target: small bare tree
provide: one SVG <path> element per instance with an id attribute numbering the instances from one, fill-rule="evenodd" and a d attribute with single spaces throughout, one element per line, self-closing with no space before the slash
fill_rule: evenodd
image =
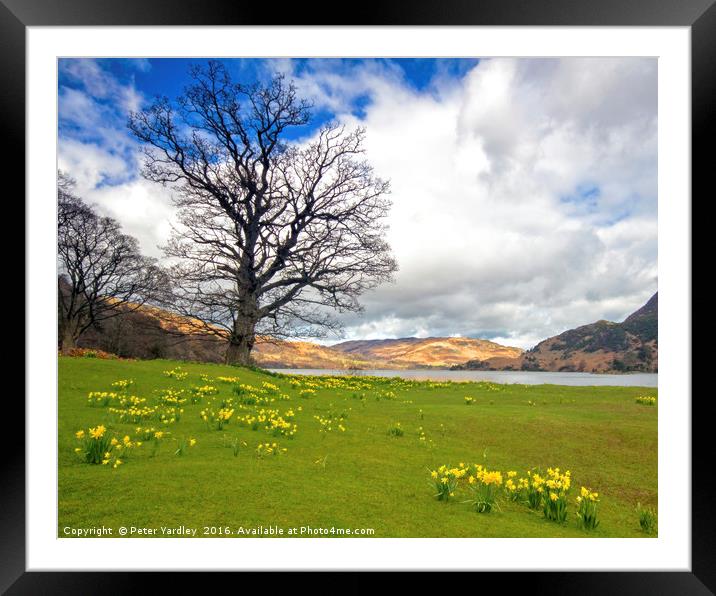
<path id="1" fill-rule="evenodd" d="M 203 322 L 207 330 L 228 339 L 226 361 L 233 364 L 248 364 L 257 333 L 275 337 L 319 335 L 338 326 L 331 311 L 359 311 L 358 295 L 391 277 L 397 267 L 384 236 L 385 226 L 381 223 L 389 210 L 388 183 L 374 176 L 371 166 L 361 157 L 364 130 L 348 132 L 334 123 L 321 127 L 310 140 L 302 144 L 286 142 L 287 130 L 309 123 L 310 105 L 297 97 L 294 85 L 277 75 L 267 84 L 235 84 L 219 62 L 209 62 L 207 66 L 190 69 L 191 83 L 175 103 L 160 98 L 151 108 L 130 115 L 129 128 L 144 145 L 146 158 L 143 173 L 147 179 L 176 188 L 174 200 L 179 209 L 179 222 L 165 250 L 167 255 L 176 259 L 174 308 Z"/>
<path id="2" fill-rule="evenodd" d="M 76 346 L 79 338 L 91 326 L 99 326 L 102 321 L 139 308 L 149 300 L 156 299 L 166 287 L 168 277 L 157 265 L 155 260 L 140 254 L 137 240 L 121 232 L 121 225 L 112 218 L 99 216 L 93 209 L 72 193 L 73 181 L 60 173 L 58 183 L 58 284 L 59 348 L 65 352 Z"/>

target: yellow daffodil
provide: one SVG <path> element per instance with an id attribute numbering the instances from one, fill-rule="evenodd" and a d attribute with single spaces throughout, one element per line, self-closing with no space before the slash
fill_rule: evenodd
<path id="1" fill-rule="evenodd" d="M 97 439 L 101 438 L 105 433 L 107 428 L 103 425 L 98 425 L 97 427 L 89 429 L 89 433 L 92 438 Z"/>

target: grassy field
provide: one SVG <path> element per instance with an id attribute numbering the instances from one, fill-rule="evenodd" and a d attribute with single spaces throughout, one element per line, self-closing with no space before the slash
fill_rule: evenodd
<path id="1" fill-rule="evenodd" d="M 360 378 L 336 380 L 282 376 L 226 366 L 165 361 L 128 361 L 59 357 L 58 464 L 59 468 L 58 537 L 66 536 L 65 528 L 111 527 L 140 527 L 153 528 L 185 526 L 204 536 L 208 527 L 219 536 L 227 526 L 232 534 L 260 527 L 299 528 L 372 528 L 376 537 L 644 537 L 635 508 L 637 503 L 657 507 L 657 407 L 636 403 L 636 396 L 657 396 L 656 389 L 625 387 L 585 387 L 439 383 Z M 498 496 L 498 509 L 479 514 L 467 501 L 472 491 L 463 479 L 448 502 L 438 501 L 430 472 L 443 464 L 453 466 L 477 463 L 491 470 L 514 471 L 522 478 L 530 468 L 571 470 L 572 483 L 566 524 L 546 520 L 541 510 L 508 499 L 502 488 Z M 128 436 L 133 445 L 123 456 L 116 449 L 106 465 L 85 463 L 82 458 L 83 442 L 74 433 L 105 425 L 105 438 Z M 577 526 L 575 499 L 583 485 L 599 493 L 599 527 L 589 533 Z M 221 431 L 209 427 L 227 398 L 234 413 Z M 133 423 L 126 397 L 141 397 L 146 420 Z M 117 392 L 112 403 L 89 405 L 89 392 Z M 182 390 L 183 404 L 159 403 L 165 389 Z M 267 442 L 288 450 L 276 455 L 257 455 L 257 445 Z M 279 429 L 273 433 L 263 428 L 271 422 L 252 421 L 263 407 Z M 192 392 L 193 387 L 208 386 L 218 389 L 214 395 Z M 131 379 L 134 383 L 121 392 L 112 382 Z M 164 433 L 160 440 L 142 429 L 153 428 Z M 182 379 L 164 374 L 179 367 Z M 252 388 L 235 391 L 238 382 Z M 221 376 L 239 380 L 220 381 Z"/>

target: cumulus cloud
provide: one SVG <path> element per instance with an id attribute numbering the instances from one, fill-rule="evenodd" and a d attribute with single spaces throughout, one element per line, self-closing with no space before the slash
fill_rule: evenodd
<path id="1" fill-rule="evenodd" d="M 484 59 L 461 78 L 440 72 L 420 91 L 409 84 L 400 68 L 387 61 L 349 62 L 315 60 L 299 71 L 291 60 L 265 62 L 265 70 L 280 70 L 295 80 L 300 94 L 348 125 L 367 127 L 366 154 L 379 175 L 391 181 L 393 206 L 389 219 L 389 239 L 400 267 L 394 284 L 385 284 L 363 297 L 364 313 L 344 315 L 347 338 L 366 338 L 457 335 L 488 338 L 525 348 L 566 329 L 604 318 L 618 321 L 643 304 L 657 288 L 657 152 L 656 59 L 610 58 L 558 59 Z M 168 192 L 138 178 L 137 153 L 117 115 L 144 101 L 130 79 L 120 84 L 97 61 L 67 66 L 67 76 L 82 83 L 76 88 L 60 90 L 60 119 L 81 130 L 60 138 L 60 165 L 78 179 L 88 197 L 137 235 L 147 253 L 160 254 L 155 247 L 166 239 L 173 213 Z M 95 132 L 83 131 L 82 120 Z M 106 113 L 116 103 L 114 117 Z"/>
<path id="2" fill-rule="evenodd" d="M 369 158 L 379 172 L 391 180 L 393 192 L 390 238 L 401 267 L 395 286 L 383 286 L 364 298 L 365 314 L 345 319 L 349 338 L 456 334 L 493 338 L 524 347 L 568 328 L 605 318 L 619 320 L 645 302 L 657 286 L 656 61 L 635 59 L 483 60 L 460 83 L 437 95 L 408 93 L 401 87 L 378 92 L 366 110 Z"/>

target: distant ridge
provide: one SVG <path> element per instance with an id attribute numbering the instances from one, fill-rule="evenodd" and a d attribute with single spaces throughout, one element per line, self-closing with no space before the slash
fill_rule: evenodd
<path id="1" fill-rule="evenodd" d="M 620 323 L 602 320 L 569 330 L 541 342 L 513 361 L 500 358 L 467 362 L 457 368 L 479 370 L 519 370 L 597 372 L 658 372 L 658 291 L 650 298 L 648 302 Z"/>
<path id="2" fill-rule="evenodd" d="M 363 340 L 356 340 L 334 344 L 331 348 L 348 354 L 381 361 L 398 367 L 449 367 L 473 359 L 505 358 L 510 359 L 518 358 L 523 352 L 521 348 L 503 346 L 489 340 L 458 337 L 441 337 L 415 338 Z"/>

